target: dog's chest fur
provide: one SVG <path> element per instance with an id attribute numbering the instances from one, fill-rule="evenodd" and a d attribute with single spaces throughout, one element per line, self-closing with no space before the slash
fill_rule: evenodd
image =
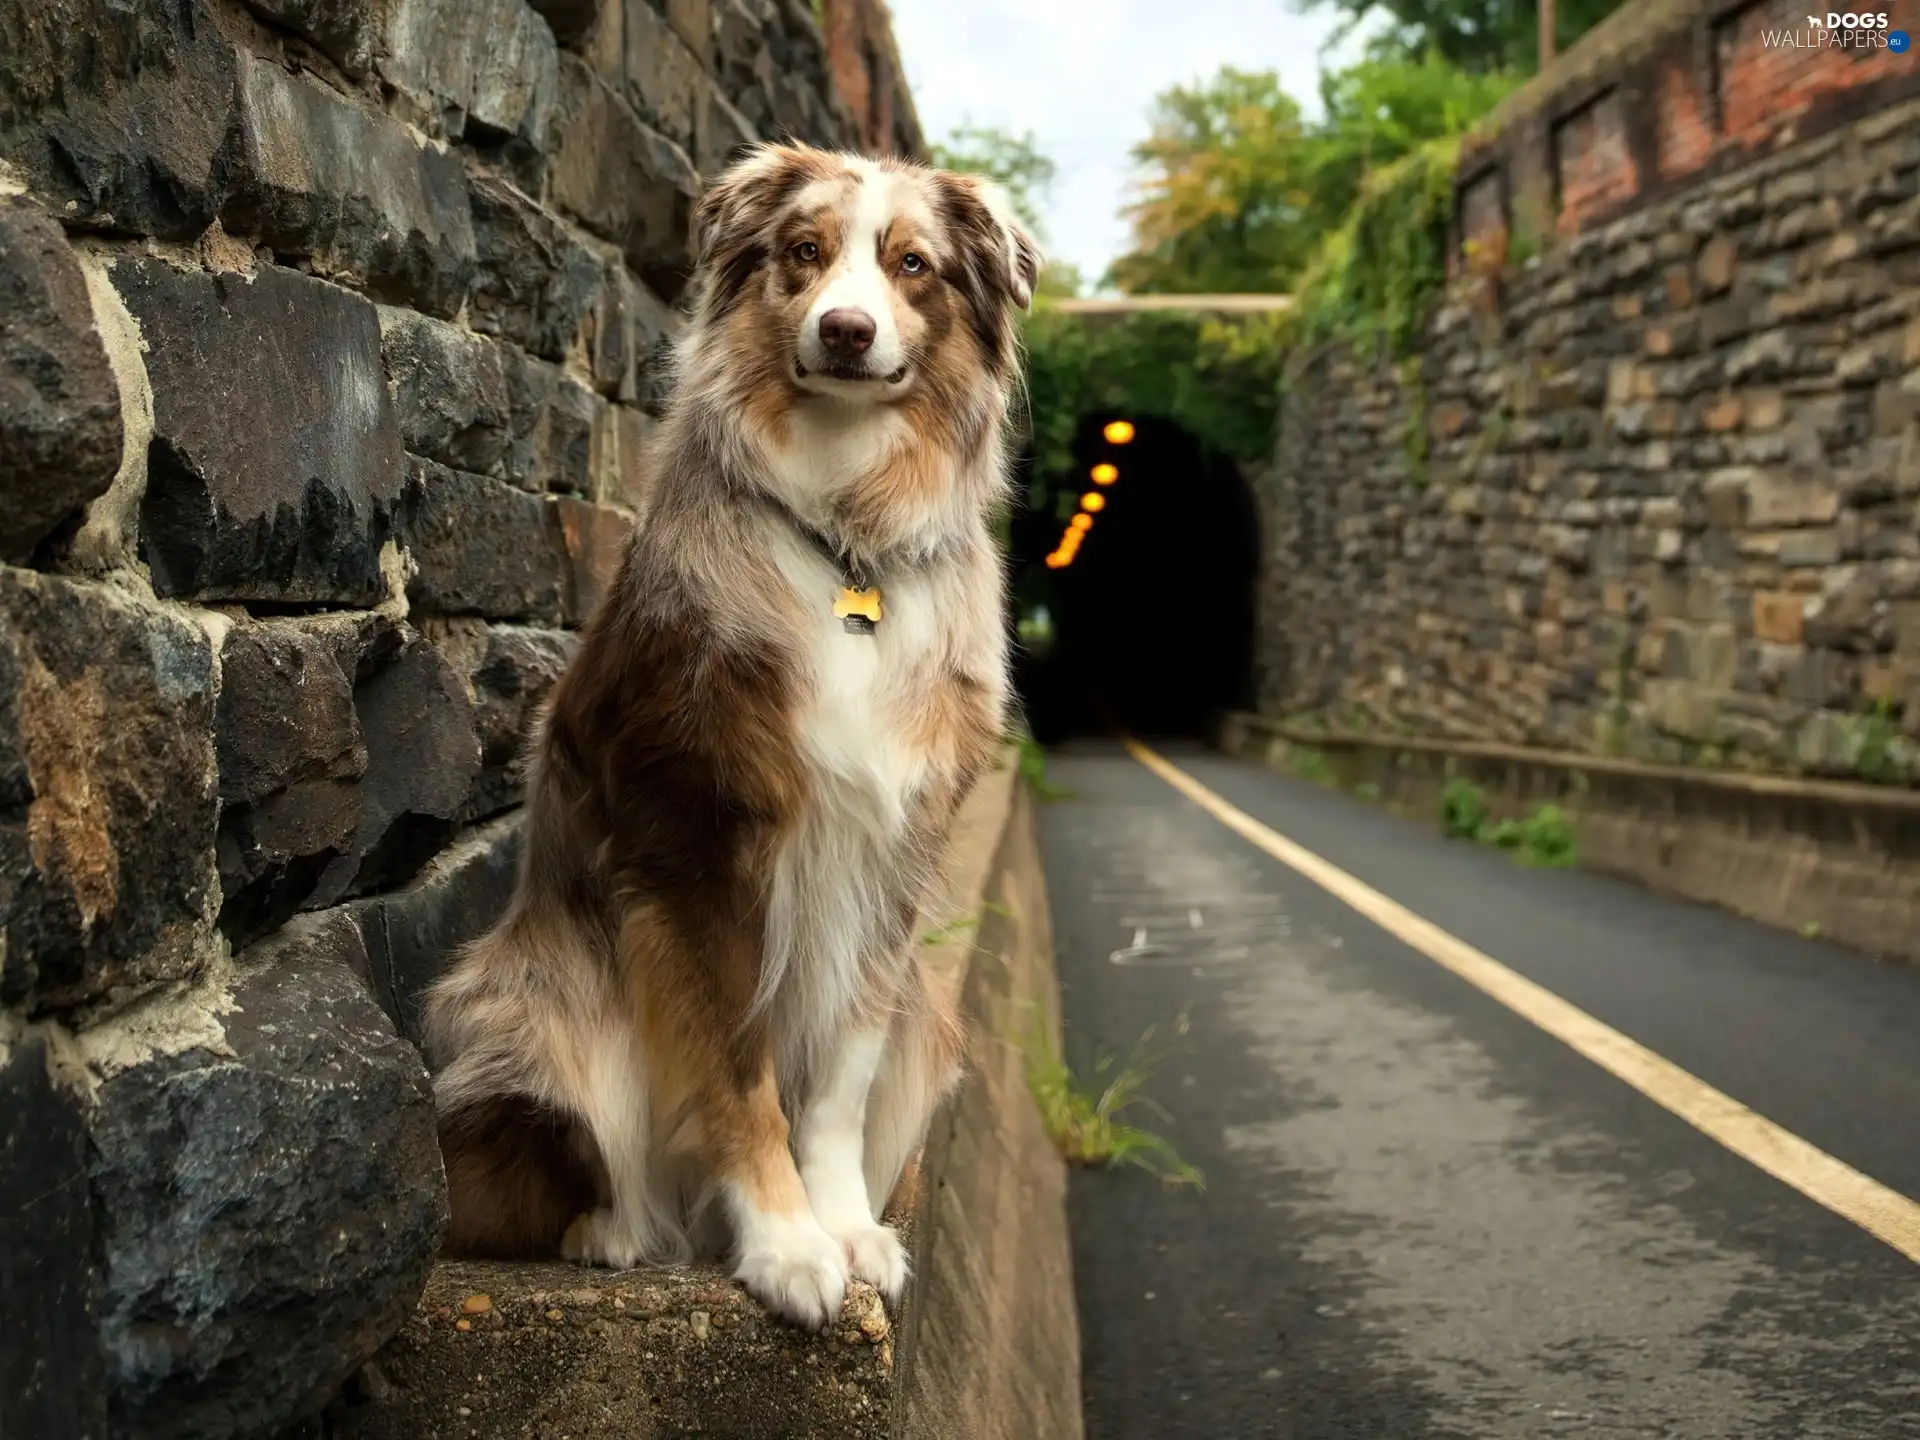
<path id="1" fill-rule="evenodd" d="M 783 982 L 782 1009 L 806 1031 L 828 1029 L 861 992 L 863 976 L 897 946 L 902 910 L 918 901 L 925 837 L 914 835 L 918 800 L 932 787 L 951 783 L 952 756 L 935 740 L 938 677 L 965 654 L 969 632 L 994 632 L 995 616 L 967 613 L 976 606 L 955 574 L 935 571 L 883 577 L 883 617 L 873 634 L 851 634 L 832 612 L 841 578 L 814 548 L 789 534 L 776 542 L 775 557 L 803 616 L 796 639 L 801 671 L 794 732 L 809 778 L 807 806 L 776 860 L 768 927 L 769 977 Z"/>

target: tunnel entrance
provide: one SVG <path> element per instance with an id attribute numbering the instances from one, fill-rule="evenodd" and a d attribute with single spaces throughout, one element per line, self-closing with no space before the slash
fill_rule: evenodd
<path id="1" fill-rule="evenodd" d="M 1146 738 L 1207 735 L 1222 710 L 1250 707 L 1259 534 L 1254 500 L 1232 460 L 1207 451 L 1189 431 L 1167 420 L 1108 412 L 1084 417 L 1074 447 L 1080 495 L 1094 495 L 1085 519 L 1074 523 L 1055 511 L 1028 510 L 1014 526 L 1017 613 L 1025 616 L 1017 678 L 1030 725 L 1042 744 L 1119 727 Z M 1084 529 L 1077 543 L 1062 540 L 1072 522 Z"/>

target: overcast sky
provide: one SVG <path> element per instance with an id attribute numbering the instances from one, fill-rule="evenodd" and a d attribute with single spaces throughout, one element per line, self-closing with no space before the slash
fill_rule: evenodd
<path id="1" fill-rule="evenodd" d="M 964 121 L 1035 133 L 1040 146 L 1060 167 L 1046 215 L 1052 254 L 1078 265 L 1091 282 L 1127 244 L 1127 227 L 1117 213 L 1128 197 L 1132 168 L 1127 153 L 1147 132 L 1147 112 L 1154 95 L 1172 85 L 1208 77 L 1226 63 L 1248 70 L 1273 69 L 1309 113 L 1318 114 L 1319 50 L 1338 22 L 1333 13 L 1296 14 L 1294 0 L 890 0 L 895 33 L 922 126 L 931 142 Z M 1332 58 L 1337 62 L 1356 46 L 1348 43 Z"/>

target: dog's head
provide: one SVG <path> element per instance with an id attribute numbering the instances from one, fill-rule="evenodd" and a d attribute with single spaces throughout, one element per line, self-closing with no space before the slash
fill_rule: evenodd
<path id="1" fill-rule="evenodd" d="M 696 326 L 737 375 L 759 387 L 774 381 L 797 403 L 816 396 L 854 403 L 889 403 L 988 373 L 1004 385 L 1017 361 L 1013 311 L 1029 307 L 1041 260 L 1037 244 L 1017 220 L 1003 190 L 992 182 L 909 164 L 794 146 L 763 145 L 732 166 L 702 197 L 694 218 Z"/>

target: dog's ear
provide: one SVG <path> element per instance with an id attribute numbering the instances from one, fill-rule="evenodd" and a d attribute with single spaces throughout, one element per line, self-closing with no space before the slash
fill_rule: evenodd
<path id="1" fill-rule="evenodd" d="M 1043 260 L 1039 244 L 1017 213 L 1004 186 L 980 176 L 941 172 L 938 178 L 944 192 L 945 219 L 971 273 L 973 291 L 1007 298 L 1020 309 L 1030 309 Z"/>
<path id="2" fill-rule="evenodd" d="M 981 181 L 980 186 L 984 199 L 994 219 L 1004 248 L 1010 294 L 1016 305 L 1023 310 L 1030 309 L 1044 259 L 1038 243 L 1017 213 L 1005 188 L 997 182 Z"/>
<path id="3" fill-rule="evenodd" d="M 703 277 L 712 297 L 723 311 L 766 257 L 764 235 L 771 221 L 802 186 L 826 172 L 830 162 L 825 153 L 805 147 L 763 143 L 750 148 L 716 178 L 694 205 L 691 227 L 691 245 L 695 274 Z"/>

